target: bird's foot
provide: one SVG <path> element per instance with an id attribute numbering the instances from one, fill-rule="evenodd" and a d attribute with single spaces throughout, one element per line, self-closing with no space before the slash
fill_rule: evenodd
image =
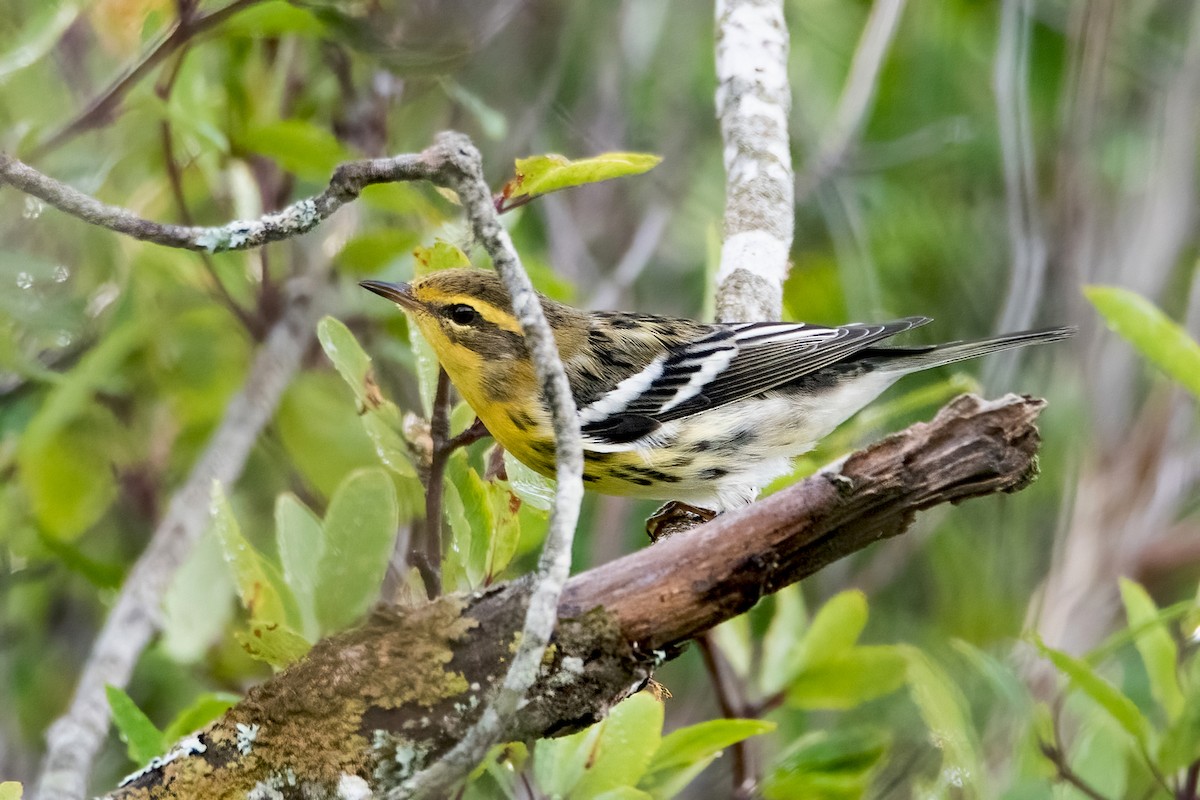
<path id="1" fill-rule="evenodd" d="M 714 519 L 718 512 L 708 509 L 698 507 L 679 501 L 670 501 L 658 509 L 646 522 L 646 529 L 652 543 L 682 532 Z"/>

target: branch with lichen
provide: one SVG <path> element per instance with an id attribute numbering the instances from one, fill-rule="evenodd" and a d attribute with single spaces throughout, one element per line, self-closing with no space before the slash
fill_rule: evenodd
<path id="1" fill-rule="evenodd" d="M 1043 401 L 1011 395 L 995 402 L 960 396 L 928 423 L 918 423 L 769 498 L 570 579 L 557 606 L 558 628 L 521 710 L 501 726 L 504 740 L 524 740 L 573 732 L 603 717 L 609 707 L 642 685 L 659 664 L 678 655 L 686 642 L 747 609 L 761 598 L 873 543 L 905 532 L 921 509 L 1025 487 L 1035 476 L 1039 438 L 1034 424 Z M 192 798 L 247 796 L 282 798 L 408 796 L 411 776 L 428 765 L 441 762 L 480 717 L 485 699 L 503 679 L 535 588 L 526 578 L 465 597 L 445 597 L 417 606 L 379 610 L 361 627 L 320 641 L 305 658 L 257 688 L 219 721 L 186 740 L 160 763 L 134 775 L 108 797 L 112 800 L 151 797 Z"/>

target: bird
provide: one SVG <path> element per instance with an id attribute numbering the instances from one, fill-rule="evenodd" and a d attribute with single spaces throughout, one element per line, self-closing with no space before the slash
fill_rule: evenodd
<path id="1" fill-rule="evenodd" d="M 577 409 L 584 453 L 584 485 L 595 492 L 682 503 L 711 515 L 747 506 L 768 483 L 790 471 L 794 457 L 804 453 L 905 375 L 1017 347 L 1058 341 L 1073 335 L 1073 327 L 1056 327 L 933 345 L 899 346 L 882 344 L 885 340 L 933 321 L 927 316 L 912 316 L 888 322 L 827 326 L 798 322 L 748 322 L 714 323 L 621 311 L 585 311 L 539 295 L 541 306 L 553 333 Z M 431 347 L 454 386 L 495 440 L 523 464 L 550 478 L 555 474 L 555 442 L 551 420 L 520 326 L 498 274 L 474 267 L 435 271 L 404 284 L 365 279 L 360 286 L 391 301 L 407 313 Z"/>

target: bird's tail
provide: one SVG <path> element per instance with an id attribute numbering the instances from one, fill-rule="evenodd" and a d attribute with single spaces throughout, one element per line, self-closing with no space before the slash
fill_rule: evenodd
<path id="1" fill-rule="evenodd" d="M 906 373 L 938 367 L 1006 350 L 1033 344 L 1041 344 L 1067 339 L 1077 331 L 1073 325 L 1005 334 L 971 341 L 952 342 L 925 348 L 881 347 L 872 349 L 882 355 L 877 365 L 881 371 Z"/>

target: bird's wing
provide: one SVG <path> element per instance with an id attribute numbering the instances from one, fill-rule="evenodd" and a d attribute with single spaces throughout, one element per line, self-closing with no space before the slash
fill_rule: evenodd
<path id="1" fill-rule="evenodd" d="M 580 409 L 581 430 L 592 445 L 618 447 L 631 444 L 652 433 L 663 423 L 763 392 L 835 363 L 872 344 L 931 321 L 925 317 L 912 317 L 892 322 L 831 327 L 796 323 L 748 323 L 707 326 L 700 335 L 685 341 L 663 341 L 664 350 L 641 369 L 625 378 L 607 393 Z"/>

